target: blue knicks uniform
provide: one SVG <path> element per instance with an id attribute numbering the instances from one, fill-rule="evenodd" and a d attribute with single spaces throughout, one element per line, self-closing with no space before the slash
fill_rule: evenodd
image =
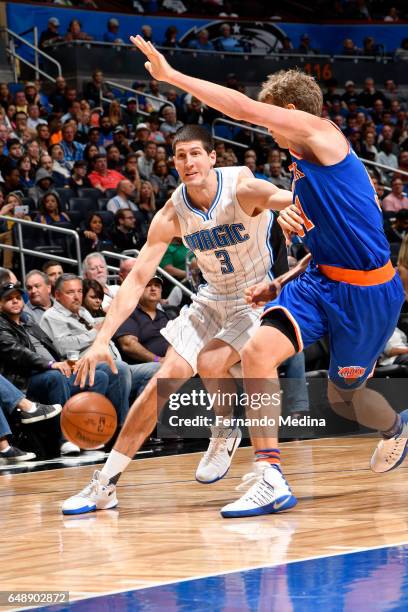
<path id="1" fill-rule="evenodd" d="M 300 350 L 329 333 L 331 358 L 329 376 L 336 385 L 347 388 L 358 387 L 371 374 L 377 359 L 396 326 L 404 298 L 402 284 L 389 259 L 389 246 L 383 231 L 382 216 L 377 196 L 366 169 L 350 148 L 346 156 L 340 163 L 328 166 L 321 166 L 300 158 L 292 152 L 293 201 L 302 213 L 304 233 L 302 238 L 312 254 L 313 262 L 305 273 L 286 285 L 277 299 L 266 305 L 264 315 L 276 309 L 283 310 L 294 325 Z"/>

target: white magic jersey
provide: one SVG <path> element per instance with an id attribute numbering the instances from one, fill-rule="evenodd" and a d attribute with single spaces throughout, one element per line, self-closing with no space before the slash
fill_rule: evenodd
<path id="1" fill-rule="evenodd" d="M 273 226 L 276 222 L 273 211 L 265 211 L 254 217 L 250 217 L 243 211 L 236 198 L 237 178 L 243 167 L 225 167 L 215 169 L 218 185 L 216 195 L 207 213 L 194 207 L 189 200 L 186 187 L 182 184 L 175 191 L 171 197 L 179 219 L 184 244 L 194 253 L 207 285 L 205 293 L 220 296 L 242 296 L 245 288 L 263 280 L 268 276 L 273 279 L 272 267 L 274 263 L 274 253 L 271 239 Z"/>

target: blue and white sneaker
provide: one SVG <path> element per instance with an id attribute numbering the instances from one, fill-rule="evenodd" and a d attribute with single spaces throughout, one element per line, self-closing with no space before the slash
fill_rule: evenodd
<path id="1" fill-rule="evenodd" d="M 229 470 L 233 457 L 239 446 L 242 438 L 241 430 L 238 428 L 214 427 L 211 427 L 212 434 L 208 449 L 201 459 L 196 471 L 196 480 L 202 484 L 211 484 L 223 478 Z"/>
<path id="2" fill-rule="evenodd" d="M 400 434 L 388 439 L 383 439 L 378 443 L 377 447 L 372 456 L 370 464 L 371 470 L 376 473 L 383 473 L 394 469 L 400 465 L 406 457 L 408 450 L 408 409 L 399 414 L 402 421 L 402 430 Z"/>
<path id="3" fill-rule="evenodd" d="M 282 512 L 290 509 L 297 504 L 297 499 L 292 493 L 282 473 L 278 467 L 272 465 L 265 461 L 259 461 L 255 463 L 253 472 L 246 474 L 243 478 L 243 482 L 236 488 L 239 490 L 250 485 L 249 489 L 240 499 L 225 506 L 221 510 L 221 515 L 225 518 L 235 518 L 253 516 Z"/>
<path id="4" fill-rule="evenodd" d="M 110 484 L 108 478 L 98 470 L 94 472 L 90 483 L 78 494 L 67 499 L 62 506 L 62 513 L 66 515 L 72 515 L 93 512 L 97 510 L 111 509 L 117 506 L 118 502 L 116 494 L 116 485 Z"/>

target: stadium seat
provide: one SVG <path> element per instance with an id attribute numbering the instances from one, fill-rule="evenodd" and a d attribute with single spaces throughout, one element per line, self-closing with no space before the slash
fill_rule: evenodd
<path id="1" fill-rule="evenodd" d="M 100 211 L 105 211 L 107 207 L 107 204 L 109 200 L 109 198 L 98 198 L 97 203 L 99 212 Z"/>
<path id="2" fill-rule="evenodd" d="M 61 202 L 62 208 L 65 212 L 68 208 L 69 202 L 70 199 L 75 197 L 76 195 L 74 191 L 72 189 L 68 188 L 63 188 L 59 187 L 61 188 L 56 188 L 55 190 L 60 198 Z"/>
<path id="3" fill-rule="evenodd" d="M 113 225 L 114 221 L 114 215 L 112 212 L 104 210 L 103 211 L 99 210 L 98 214 L 102 217 L 105 228 L 109 228 Z"/>
<path id="4" fill-rule="evenodd" d="M 78 191 L 78 197 L 83 198 L 91 198 L 96 204 L 97 200 L 104 194 L 99 189 L 93 188 L 79 188 Z"/>
<path id="5" fill-rule="evenodd" d="M 90 213 L 97 209 L 96 203 L 90 198 L 70 198 L 69 203 L 69 210 L 74 212 L 81 213 L 82 219 L 86 220 Z"/>

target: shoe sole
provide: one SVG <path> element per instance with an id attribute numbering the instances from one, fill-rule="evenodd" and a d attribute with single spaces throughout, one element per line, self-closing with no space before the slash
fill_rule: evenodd
<path id="1" fill-rule="evenodd" d="M 33 423 L 42 421 L 47 420 L 56 416 L 61 413 L 62 409 L 62 406 L 59 406 L 59 408 L 55 408 L 54 411 L 46 415 L 41 415 L 36 417 L 28 418 L 21 418 L 21 423 L 24 424 L 31 424 Z"/>
<path id="2" fill-rule="evenodd" d="M 112 504 L 108 504 L 106 507 L 102 508 L 97 508 L 96 505 L 92 508 L 86 507 L 85 506 L 77 509 L 72 509 L 66 510 L 62 509 L 62 514 L 67 515 L 76 515 L 81 514 L 92 513 L 101 510 L 107 510 L 115 508 L 118 504 L 118 500 L 117 500 Z"/>
<path id="3" fill-rule="evenodd" d="M 389 468 L 385 470 L 376 470 L 373 468 L 372 461 L 372 459 L 370 463 L 370 468 L 373 473 L 386 473 L 395 469 L 401 465 L 401 464 L 404 460 L 405 459 L 408 452 L 408 437 L 403 450 L 403 451 L 400 457 L 396 463 L 392 466 Z"/>
<path id="4" fill-rule="evenodd" d="M 220 513 L 223 518 L 237 518 L 257 516 L 268 514 L 274 514 L 283 512 L 291 509 L 297 505 L 298 501 L 296 497 L 292 495 L 292 496 L 276 510 L 275 506 L 280 500 L 286 498 L 280 498 L 272 503 L 265 506 L 256 508 L 251 510 L 244 510 L 240 511 L 238 510 L 225 511 L 221 510 Z"/>
<path id="5" fill-rule="evenodd" d="M 225 472 L 220 476 L 212 480 L 206 480 L 208 481 L 201 480 L 195 476 L 195 479 L 198 483 L 206 485 L 207 484 L 212 484 L 224 478 L 228 472 L 231 466 L 232 460 L 236 452 L 239 447 L 242 440 L 242 433 L 240 429 L 240 438 L 238 444 L 235 445 L 234 450 L 231 456 L 230 457 L 230 464 Z"/>
<path id="6" fill-rule="evenodd" d="M 10 465 L 22 462 L 31 461 L 36 459 L 36 455 L 33 453 L 31 453 L 27 455 L 22 457 L 4 458 L 0 458 L 0 465 Z"/>

